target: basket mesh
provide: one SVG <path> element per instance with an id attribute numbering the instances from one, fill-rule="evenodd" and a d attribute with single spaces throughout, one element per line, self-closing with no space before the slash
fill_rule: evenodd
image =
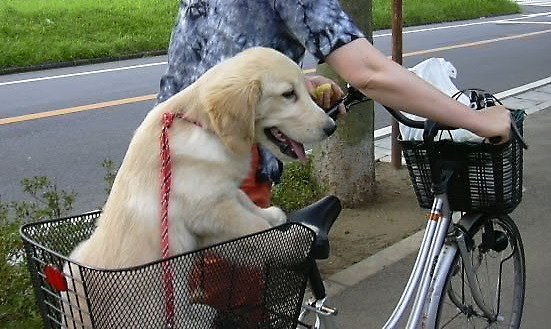
<path id="1" fill-rule="evenodd" d="M 455 173 L 451 180 L 448 195 L 451 211 L 472 211 L 490 213 L 510 213 L 520 203 L 522 196 L 523 149 L 519 141 L 513 137 L 509 143 L 502 145 L 494 145 L 486 143 L 454 142 L 450 140 L 442 140 L 434 142 L 434 152 L 433 156 L 444 162 L 446 167 L 452 167 Z M 431 170 L 430 159 L 426 147 L 422 141 L 400 141 L 403 153 L 416 195 L 420 206 L 427 209 L 431 207 L 434 199 L 432 191 Z M 513 116 L 520 132 L 522 133 L 524 113 L 520 111 L 515 111 Z"/>
<path id="2" fill-rule="evenodd" d="M 163 266 L 170 266 L 174 275 L 175 309 L 174 328 L 199 328 L 296 328 L 308 276 L 313 266 L 310 255 L 314 240 L 314 232 L 299 224 L 287 224 L 260 233 L 142 266 L 118 270 L 100 270 L 72 263 L 66 258 L 79 242 L 84 240 L 93 232 L 99 212 L 79 216 L 24 225 L 22 235 L 38 302 L 46 328 L 167 328 L 167 321 L 163 279 Z M 55 280 L 60 277 L 68 283 L 67 291 Z"/>

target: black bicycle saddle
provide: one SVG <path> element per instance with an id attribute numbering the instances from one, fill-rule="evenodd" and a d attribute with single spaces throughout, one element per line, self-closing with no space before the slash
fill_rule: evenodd
<path id="1" fill-rule="evenodd" d="M 313 230 L 316 234 L 313 251 L 313 257 L 316 259 L 328 259 L 330 248 L 328 234 L 333 224 L 342 210 L 341 201 L 335 196 L 326 196 L 320 200 L 306 207 L 296 211 L 288 215 L 288 221 L 301 224 Z"/>

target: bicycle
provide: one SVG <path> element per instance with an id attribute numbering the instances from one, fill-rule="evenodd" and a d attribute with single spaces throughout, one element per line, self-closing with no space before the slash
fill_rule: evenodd
<path id="1" fill-rule="evenodd" d="M 398 328 L 406 319 L 406 309 L 410 311 L 405 328 L 476 328 L 478 323 L 484 327 L 496 327 L 520 328 L 525 288 L 525 261 L 521 235 L 514 221 L 507 215 L 520 203 L 522 195 L 522 148 L 529 148 L 522 137 L 523 111 L 513 111 L 512 140 L 506 145 L 456 143 L 449 140 L 435 141 L 438 132 L 453 129 L 433 122 L 412 120 L 391 108 L 385 107 L 396 120 L 407 126 L 423 130 L 423 141 L 400 141 L 408 169 L 420 206 L 431 210 L 417 257 L 408 281 L 400 299 L 383 328 Z M 314 298 L 308 302 L 302 317 L 309 313 L 315 313 L 315 328 L 336 328 L 332 319 L 337 311 L 326 306 L 326 295 L 314 293 Z M 492 95 L 480 89 L 470 89 L 460 92 L 468 95 L 476 110 L 501 102 Z M 349 87 L 349 98 L 342 101 L 347 105 L 363 101 L 365 97 L 355 89 Z M 502 255 L 496 267 L 489 266 L 487 260 Z M 505 297 L 504 282 L 510 282 L 512 291 Z M 496 284 L 495 290 L 486 292 L 484 284 Z M 459 212 L 460 218 L 452 222 L 452 212 Z M 483 266 L 486 266 L 486 278 L 482 277 Z M 490 278 L 488 274 L 495 271 L 498 276 Z M 329 112 L 336 115 L 338 109 L 334 108 Z"/>
<path id="2" fill-rule="evenodd" d="M 128 269 L 104 270 L 73 263 L 67 256 L 76 244 L 93 232 L 94 222 L 101 212 L 24 225 L 21 232 L 38 302 L 46 328 L 113 328 L 113 323 L 101 316 L 106 312 L 114 312 L 125 317 L 129 327 L 168 328 L 166 319 L 159 315 L 163 313 L 163 290 L 160 278 L 163 266 L 169 264 L 175 270 L 174 285 L 176 290 L 192 297 L 179 304 L 175 314 L 175 327 L 194 328 L 302 328 L 329 329 L 336 328 L 337 309 L 331 307 L 316 260 L 328 258 L 329 252 L 329 232 L 341 209 L 339 198 L 329 196 L 305 208 L 290 214 L 288 223 L 269 230 L 163 260 Z M 399 113 L 388 109 L 400 122 L 419 128 L 425 128 L 425 142 L 402 141 L 404 154 L 420 205 L 431 210 L 416 262 L 402 296 L 384 328 L 397 328 L 406 318 L 406 310 L 410 310 L 406 328 L 445 328 L 458 319 L 469 322 L 481 320 L 487 325 L 505 325 L 511 328 L 519 328 L 523 307 L 525 279 L 524 253 L 520 233 L 508 215 L 520 202 L 522 194 L 522 115 L 517 116 L 517 137 L 505 145 L 457 145 L 453 142 L 434 141 L 438 131 L 450 129 L 433 123 L 415 122 Z M 497 303 L 491 303 L 478 276 L 494 254 L 505 254 L 498 266 L 498 278 L 487 281 L 500 284 L 493 293 Z M 69 293 L 67 286 L 75 286 L 75 279 L 83 286 L 86 306 L 72 305 L 71 324 L 67 323 L 64 307 L 72 300 L 62 296 Z M 506 309 L 502 306 L 504 277 L 513 274 L 511 305 Z M 342 102 L 346 109 L 367 99 L 352 87 Z M 152 316 L 148 324 L 132 323 L 131 312 L 146 312 Z M 137 296 L 141 299 L 138 307 L 129 311 L 126 299 Z M 152 287 L 151 294 L 140 294 L 134 290 L 145 282 Z M 303 304 L 307 282 L 313 297 Z M 79 273 L 65 273 L 61 270 L 67 263 Z M 288 250 L 268 250 L 273 245 L 289 245 Z M 460 219 L 452 221 L 452 211 L 461 211 Z M 242 251 L 252 246 L 261 246 L 252 253 Z M 512 261 L 513 270 L 505 272 L 503 267 Z M 338 110 L 336 105 L 328 114 L 336 118 Z M 91 318 L 91 325 L 85 324 L 84 317 Z M 103 301 L 99 306 L 93 303 L 99 298 Z M 102 282 L 100 286 L 86 282 Z M 506 164 L 507 170 L 498 170 Z"/>

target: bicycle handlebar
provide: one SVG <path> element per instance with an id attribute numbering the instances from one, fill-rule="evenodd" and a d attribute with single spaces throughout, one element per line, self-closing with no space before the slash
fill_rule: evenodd
<path id="1" fill-rule="evenodd" d="M 383 105 L 390 115 L 399 122 L 409 127 L 419 129 L 424 129 L 429 136 L 435 137 L 438 131 L 445 130 L 454 130 L 458 128 L 448 126 L 429 120 L 416 120 L 409 118 L 400 112 L 387 106 Z M 348 87 L 346 96 L 336 103 L 332 108 L 327 111 L 328 115 L 336 121 L 342 103 L 347 113 L 352 106 L 369 100 L 371 100 L 355 88 L 349 85 Z M 524 149 L 528 149 L 528 145 L 521 134 L 513 120 L 511 120 L 511 129 L 513 132 L 513 137 L 518 139 Z M 483 94 L 485 106 L 492 106 L 496 103 L 503 105 L 500 100 L 499 100 L 489 93 L 484 92 Z M 500 142 L 501 138 L 499 137 L 492 137 L 487 139 L 492 144 L 496 144 Z"/>

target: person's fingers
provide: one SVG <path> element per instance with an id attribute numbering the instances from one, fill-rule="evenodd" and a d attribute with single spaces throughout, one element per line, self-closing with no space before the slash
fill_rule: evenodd
<path id="1" fill-rule="evenodd" d="M 490 107 L 478 112 L 481 117 L 480 122 L 482 123 L 480 131 L 475 132 L 477 135 L 488 138 L 491 143 L 498 144 L 506 143 L 510 139 L 511 117 L 510 111 L 503 106 L 498 106 Z"/>
<path id="2" fill-rule="evenodd" d="M 321 107 L 325 109 L 329 108 L 331 104 L 331 90 L 332 88 L 330 83 L 323 83 L 325 84 L 318 85 L 315 90 L 314 96 L 315 96 L 316 103 Z"/>
<path id="3" fill-rule="evenodd" d="M 340 116 L 341 115 L 343 115 L 347 113 L 345 105 L 342 103 L 341 102 L 338 106 Z"/>
<path id="4" fill-rule="evenodd" d="M 333 82 L 332 83 L 332 100 L 333 102 L 337 101 L 341 99 L 345 96 L 345 94 L 341 87 L 337 84 Z"/>
<path id="5" fill-rule="evenodd" d="M 500 145 L 501 143 L 505 143 L 510 140 L 511 134 L 511 125 L 512 119 L 511 112 L 504 107 L 505 106 L 500 106 L 494 111 L 498 111 L 495 116 L 499 115 L 501 119 L 498 119 L 502 122 L 502 126 L 500 128 L 502 132 L 501 135 L 501 140 Z"/>
<path id="6" fill-rule="evenodd" d="M 323 96 L 323 108 L 326 109 L 330 108 L 332 104 L 332 93 L 331 89 L 327 89 L 329 90 L 324 91 Z"/>
<path id="7" fill-rule="evenodd" d="M 313 80 L 307 79 L 306 80 L 306 86 L 309 93 L 311 95 L 315 97 L 316 95 L 316 87 Z"/>

